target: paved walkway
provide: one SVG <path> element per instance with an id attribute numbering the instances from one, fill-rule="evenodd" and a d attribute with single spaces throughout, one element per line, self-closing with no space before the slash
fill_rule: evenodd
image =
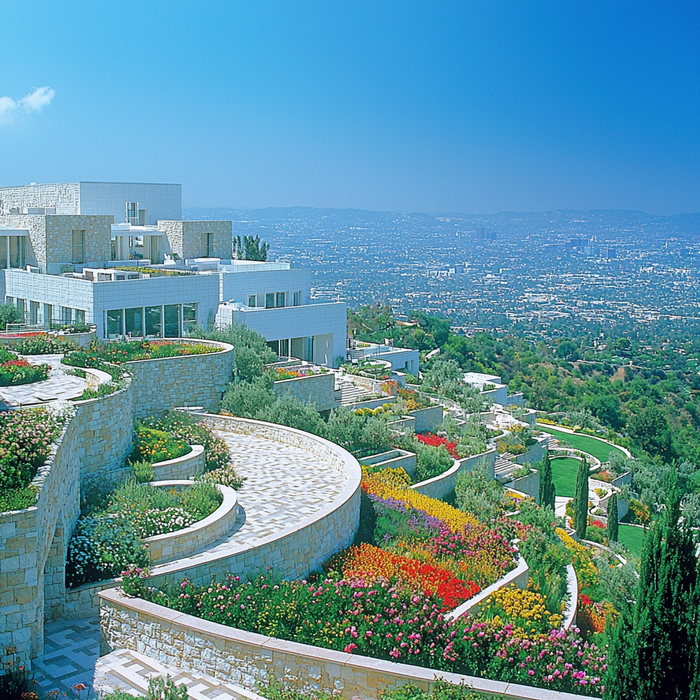
<path id="1" fill-rule="evenodd" d="M 60 366 L 63 354 L 49 355 L 25 356 L 31 365 L 49 364 L 51 368 L 48 380 L 22 385 L 12 386 L 0 388 L 0 409 L 25 405 L 38 404 L 54 400 L 61 400 L 65 401 L 80 396 L 87 387 L 87 381 L 79 377 L 67 374 Z"/>
<path id="2" fill-rule="evenodd" d="M 203 552 L 187 558 L 153 567 L 152 573 L 156 574 L 196 565 L 214 557 L 225 557 L 233 549 L 240 549 L 241 545 L 254 545 L 261 540 L 300 524 L 325 508 L 345 487 L 347 479 L 320 459 L 299 448 L 283 443 L 233 432 L 214 431 L 217 436 L 225 440 L 232 454 L 238 473 L 247 478 L 238 493 L 238 515 L 234 532 L 225 540 Z"/>

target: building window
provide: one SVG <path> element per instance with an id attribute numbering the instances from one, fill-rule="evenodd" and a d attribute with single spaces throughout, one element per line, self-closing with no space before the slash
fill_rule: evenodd
<path id="1" fill-rule="evenodd" d="M 71 324 L 72 320 L 72 309 L 68 307 L 61 307 L 61 320 L 63 324 L 67 325 Z"/>
<path id="2" fill-rule="evenodd" d="M 47 328 L 51 329 L 53 322 L 53 306 L 50 304 L 44 304 L 44 321 Z"/>
<path id="3" fill-rule="evenodd" d="M 77 264 L 81 264 L 85 262 L 84 257 L 85 230 L 72 230 L 72 263 Z"/>
<path id="4" fill-rule="evenodd" d="M 281 308 L 281 307 L 285 307 L 285 293 L 283 292 L 278 292 L 276 295 L 276 307 Z"/>
<path id="5" fill-rule="evenodd" d="M 139 307 L 137 308 L 133 308 L 125 309 L 125 334 L 129 337 L 143 337 L 143 307 Z"/>
<path id="6" fill-rule="evenodd" d="M 285 357 L 289 357 L 289 339 L 283 339 L 279 341 L 279 356 Z"/>
<path id="7" fill-rule="evenodd" d="M 171 338 L 176 338 L 181 336 L 180 329 L 180 305 L 164 305 L 164 337 Z"/>
<path id="8" fill-rule="evenodd" d="M 256 307 L 256 295 L 249 295 L 248 298 L 248 306 L 254 308 Z"/>
<path id="9" fill-rule="evenodd" d="M 9 236 L 10 246 L 9 245 L 10 265 L 11 268 L 23 268 L 25 263 L 25 237 Z"/>
<path id="10" fill-rule="evenodd" d="M 75 314 L 75 321 L 76 325 L 85 325 L 85 310 L 76 309 Z"/>
<path id="11" fill-rule="evenodd" d="M 29 322 L 31 325 L 35 325 L 38 323 L 39 309 L 39 302 L 30 301 L 29 310 Z"/>
<path id="12" fill-rule="evenodd" d="M 161 313 L 163 308 L 159 306 L 145 307 L 146 331 L 146 335 L 150 337 L 161 337 L 162 323 L 162 318 Z"/>
<path id="13" fill-rule="evenodd" d="M 129 224 L 134 225 L 138 225 L 139 221 L 138 214 L 138 202 L 126 202 L 126 220 Z"/>
<path id="14" fill-rule="evenodd" d="M 182 305 L 183 333 L 187 335 L 196 328 L 197 320 L 197 303 L 187 303 Z"/>
<path id="15" fill-rule="evenodd" d="M 121 338 L 123 334 L 122 329 L 122 319 L 123 311 L 121 308 L 116 310 L 109 310 L 106 312 L 107 318 L 107 337 L 110 339 L 114 339 Z"/>
<path id="16" fill-rule="evenodd" d="M 266 293 L 265 298 L 265 308 L 274 308 L 275 297 L 274 293 Z"/>
<path id="17" fill-rule="evenodd" d="M 6 269 L 8 266 L 8 236 L 0 236 L 0 269 Z"/>
<path id="18" fill-rule="evenodd" d="M 295 291 L 293 294 L 293 305 L 298 307 L 301 303 L 301 291 Z"/>
<path id="19" fill-rule="evenodd" d="M 214 257 L 213 234 L 214 233 L 208 232 L 205 235 L 205 239 L 206 257 Z"/>

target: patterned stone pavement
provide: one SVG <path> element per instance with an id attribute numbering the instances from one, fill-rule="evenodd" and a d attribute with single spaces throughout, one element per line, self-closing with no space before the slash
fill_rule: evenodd
<path id="1" fill-rule="evenodd" d="M 233 432 L 215 431 L 229 446 L 238 473 L 247 478 L 238 493 L 238 515 L 234 532 L 224 541 L 197 555 L 153 568 L 153 574 L 181 567 L 184 562 L 191 567 L 206 558 L 226 556 L 228 550 L 246 544 L 252 545 L 264 538 L 292 527 L 317 513 L 343 491 L 347 481 L 344 476 L 304 450 L 279 442 Z"/>
<path id="2" fill-rule="evenodd" d="M 51 367 L 48 380 L 31 384 L 0 388 L 0 407 L 4 408 L 35 404 L 55 400 L 66 400 L 80 396 L 87 387 L 87 380 L 68 374 L 59 366 L 64 355 L 57 354 L 53 355 L 25 356 L 31 365 L 36 365 L 48 363 Z"/>

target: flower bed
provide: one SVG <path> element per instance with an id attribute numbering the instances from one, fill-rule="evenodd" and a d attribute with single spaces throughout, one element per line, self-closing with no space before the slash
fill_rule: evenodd
<path id="1" fill-rule="evenodd" d="M 429 433 L 417 434 L 414 438 L 423 444 L 434 447 L 444 446 L 453 459 L 458 459 L 457 446 L 457 441 L 450 441 L 446 438 Z"/>
<path id="2" fill-rule="evenodd" d="M 59 354 L 77 350 L 78 346 L 71 342 L 54 339 L 46 335 L 38 335 L 33 337 L 23 339 L 12 348 L 19 353 L 25 355 Z"/>
<path id="3" fill-rule="evenodd" d="M 67 356 L 68 363 L 77 366 L 95 366 L 75 363 L 87 361 L 97 362 L 101 361 L 117 364 L 133 361 L 205 354 L 220 352 L 221 348 L 214 345 L 190 342 L 162 340 L 142 341 L 114 341 L 101 345 L 95 342 L 91 343 L 87 351 L 78 351 Z"/>
<path id="4" fill-rule="evenodd" d="M 113 490 L 104 503 L 99 501 L 85 509 L 84 515 L 79 520 L 69 542 L 66 566 L 66 584 L 71 587 L 116 576 L 133 565 L 146 568 L 150 562 L 144 539 L 150 537 L 183 529 L 205 518 L 215 511 L 221 503 L 221 495 L 214 485 L 202 482 L 185 489 L 157 489 L 148 484 L 139 484 L 134 481 L 129 481 Z"/>
<path id="5" fill-rule="evenodd" d="M 20 357 L 16 354 L 0 348 L 0 386 L 10 386 L 27 384 L 46 380 L 49 376 L 50 367 L 48 364 L 36 365 L 32 365 L 25 359 Z"/>
<path id="6" fill-rule="evenodd" d="M 50 452 L 52 442 L 59 436 L 65 420 L 62 416 L 42 409 L 28 409 L 0 413 L 0 512 L 22 509 L 33 505 L 37 494 L 28 487 L 38 469 L 45 461 Z"/>
<path id="7" fill-rule="evenodd" d="M 134 432 L 133 449 L 131 456 L 131 461 L 142 461 L 154 463 L 175 459 L 188 453 L 192 450 L 186 441 L 175 437 L 165 431 L 149 427 L 138 421 Z"/>

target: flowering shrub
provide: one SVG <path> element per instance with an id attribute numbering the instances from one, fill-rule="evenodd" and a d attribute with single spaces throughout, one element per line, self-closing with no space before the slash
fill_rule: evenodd
<path id="1" fill-rule="evenodd" d="M 553 629 L 557 629 L 561 626 L 563 618 L 561 614 L 553 614 L 549 612 L 546 606 L 544 597 L 539 593 L 529 590 L 522 590 L 512 585 L 501 589 L 491 594 L 481 610 L 479 617 L 485 620 L 491 620 L 502 625 L 506 622 L 512 624 L 517 632 L 528 636 L 547 633 Z"/>
<path id="2" fill-rule="evenodd" d="M 595 474 L 595 478 L 596 478 L 602 481 L 609 483 L 612 481 L 612 477 L 610 473 L 606 470 L 603 469 L 601 470 Z"/>
<path id="3" fill-rule="evenodd" d="M 82 355 L 96 362 L 106 362 L 116 364 L 132 361 L 214 353 L 219 351 L 219 347 L 198 343 L 188 343 L 166 340 L 118 341 L 111 341 L 104 344 L 100 344 L 93 340 L 87 352 L 72 353 L 67 357 L 70 365 L 74 355 Z"/>
<path id="4" fill-rule="evenodd" d="M 617 617 L 617 613 L 611 603 L 607 601 L 601 602 L 594 602 L 590 597 L 585 594 L 580 594 L 578 600 L 577 617 L 577 621 L 583 633 L 601 633 L 605 631 L 606 622 L 609 616 Z"/>
<path id="5" fill-rule="evenodd" d="M 48 379 L 50 368 L 49 364 L 44 364 L 36 366 L 29 363 L 26 359 L 18 357 L 19 356 L 0 347 L 0 386 L 6 386 L 27 384 Z"/>
<path id="6" fill-rule="evenodd" d="M 426 433 L 424 434 L 416 434 L 415 439 L 424 444 L 434 447 L 440 447 L 441 445 L 445 447 L 452 458 L 457 459 L 458 458 L 457 451 L 457 441 L 450 441 L 444 437 L 435 435 L 431 433 Z"/>
<path id="7" fill-rule="evenodd" d="M 165 431 L 147 427 L 141 423 L 137 423 L 134 434 L 131 461 L 143 461 L 154 463 L 175 459 L 188 453 L 192 450 L 185 441 L 174 437 Z"/>
<path id="8" fill-rule="evenodd" d="M 75 343 L 51 338 L 45 335 L 38 335 L 33 337 L 29 337 L 22 340 L 14 345 L 14 350 L 23 355 L 35 355 L 61 353 L 65 353 L 79 349 Z"/>
<path id="9" fill-rule="evenodd" d="M 227 475 L 231 476 L 231 454 L 224 440 L 215 436 L 210 428 L 203 423 L 196 420 L 185 412 L 179 411 L 169 411 L 161 419 L 147 418 L 141 422 L 144 426 L 166 432 L 173 437 L 183 441 L 187 444 L 195 444 L 204 446 L 205 470 L 209 471 L 228 467 Z"/>
<path id="10" fill-rule="evenodd" d="M 180 490 L 155 488 L 149 485 L 128 481 L 113 491 L 104 509 L 80 518 L 69 542 L 66 566 L 66 582 L 69 587 L 75 587 L 87 582 L 113 577 L 132 567 L 145 568 L 150 561 L 143 540 L 154 535 L 163 534 L 187 527 L 212 513 L 221 502 L 221 495 L 212 484 L 200 484 Z"/>
<path id="11" fill-rule="evenodd" d="M 26 494 L 27 498 L 20 503 L 16 500 L 17 491 L 26 488 L 36 474 L 38 467 L 44 463 L 50 452 L 53 441 L 58 437 L 66 419 L 60 415 L 48 412 L 43 408 L 0 412 L 0 510 L 24 508 L 34 503 L 35 494 L 31 492 Z M 23 505 L 25 500 L 30 501 Z"/>
<path id="12" fill-rule="evenodd" d="M 260 634 L 357 654 L 447 671 L 530 685 L 540 685 L 551 689 L 597 695 L 601 692 L 601 677 L 605 670 L 605 657 L 595 645 L 584 643 L 578 634 L 552 630 L 545 634 L 524 635 L 511 625 L 499 625 L 492 622 L 465 620 L 447 621 L 441 611 L 440 600 L 395 582 L 371 584 L 360 580 L 346 580 L 331 576 L 318 581 L 280 581 L 264 574 L 245 584 L 231 576 L 198 588 L 185 578 L 176 587 L 159 590 L 143 587 L 146 599 L 204 619 Z"/>
<path id="13" fill-rule="evenodd" d="M 589 550 L 583 545 L 577 542 L 564 530 L 559 528 L 555 531 L 569 551 L 576 574 L 581 588 L 586 588 L 597 585 L 599 581 L 599 574 L 592 560 L 592 556 Z"/>
<path id="14" fill-rule="evenodd" d="M 650 512 L 649 507 L 644 504 L 640 501 L 636 499 L 631 499 L 629 503 L 630 512 L 632 515 L 633 522 L 638 524 L 647 525 L 650 520 Z"/>

